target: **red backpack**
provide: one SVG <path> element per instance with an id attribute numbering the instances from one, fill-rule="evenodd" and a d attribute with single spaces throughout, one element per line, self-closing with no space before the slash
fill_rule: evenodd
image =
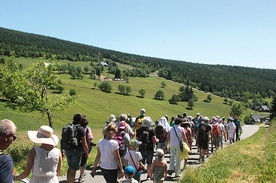
<path id="1" fill-rule="evenodd" d="M 212 126 L 212 135 L 215 136 L 219 136 L 220 129 L 219 124 L 216 124 Z"/>

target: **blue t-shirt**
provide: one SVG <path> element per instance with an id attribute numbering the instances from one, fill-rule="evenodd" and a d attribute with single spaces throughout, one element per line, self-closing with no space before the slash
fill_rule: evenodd
<path id="1" fill-rule="evenodd" d="M 12 183 L 13 181 L 13 162 L 12 158 L 9 155 L 5 154 L 1 154 L 0 157 L 0 183 Z"/>

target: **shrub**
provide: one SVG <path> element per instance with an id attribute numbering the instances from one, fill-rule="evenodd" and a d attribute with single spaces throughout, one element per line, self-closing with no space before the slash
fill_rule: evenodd
<path id="1" fill-rule="evenodd" d="M 77 95 L 77 93 L 75 89 L 70 89 L 69 93 L 71 97 L 72 96 Z"/>

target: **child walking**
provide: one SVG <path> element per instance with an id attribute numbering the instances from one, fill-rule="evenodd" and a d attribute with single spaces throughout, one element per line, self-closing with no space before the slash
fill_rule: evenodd
<path id="1" fill-rule="evenodd" d="M 123 180 L 122 183 L 138 183 L 138 181 L 133 178 L 135 173 L 135 168 L 132 166 L 127 166 L 125 169 L 125 176 L 126 180 Z"/>
<path id="2" fill-rule="evenodd" d="M 167 163 L 164 159 L 164 151 L 161 149 L 157 149 L 156 152 L 157 158 L 153 161 L 152 166 L 153 178 L 153 182 L 156 183 L 163 183 L 163 182 L 167 177 Z"/>
<path id="3" fill-rule="evenodd" d="M 141 171 L 143 171 L 145 168 L 144 164 L 142 162 L 143 157 L 142 156 L 140 152 L 138 151 L 138 147 L 141 143 L 141 142 L 134 139 L 133 138 L 130 142 L 130 150 L 126 153 L 124 157 L 127 162 L 127 165 L 129 165 L 135 168 L 135 172 L 134 179 L 140 182 Z M 143 170 L 140 170 L 140 173 L 138 170 L 140 166 Z"/>
<path id="4" fill-rule="evenodd" d="M 61 153 L 59 149 L 54 147 L 58 144 L 59 141 L 57 136 L 53 134 L 53 129 L 49 126 L 42 125 L 39 129 L 39 131 L 28 131 L 28 135 L 31 141 L 37 144 L 42 144 L 30 150 L 28 157 L 26 166 L 24 171 L 19 175 L 15 176 L 15 181 L 17 181 L 25 178 L 29 175 L 32 169 L 32 176 L 29 183 L 37 183 L 35 182 L 44 183 L 59 183 L 58 176 L 59 176 L 62 162 L 62 157 Z"/>

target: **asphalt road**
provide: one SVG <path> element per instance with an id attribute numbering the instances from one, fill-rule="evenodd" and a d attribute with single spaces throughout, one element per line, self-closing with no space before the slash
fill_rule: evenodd
<path id="1" fill-rule="evenodd" d="M 197 149 L 193 142 L 192 150 L 191 155 L 190 153 L 186 168 L 196 168 L 202 164 L 198 162 L 199 156 L 198 152 L 197 154 Z M 97 169 L 97 173 L 95 177 L 94 178 L 90 175 L 91 169 L 91 167 L 87 169 L 86 172 L 85 182 L 90 182 L 105 183 L 104 177 L 102 175 L 100 169 Z M 243 128 L 243 132 L 241 136 L 241 140 L 245 139 L 251 136 L 258 131 L 259 127 L 259 125 L 244 125 Z M 168 178 L 163 182 L 167 183 L 171 182 L 175 182 L 178 180 L 173 176 L 175 176 L 174 173 L 170 176 L 168 174 Z M 146 183 L 152 182 L 152 180 L 146 180 L 147 173 L 143 173 L 141 176 L 141 182 Z M 66 183 L 66 176 L 63 176 L 59 177 L 59 182 L 62 183 Z M 170 155 L 168 154 L 165 155 L 165 160 L 167 160 L 168 165 L 169 163 L 169 159 Z M 76 177 L 75 182 L 78 182 L 79 172 L 78 170 Z M 231 144 L 228 142 L 224 142 L 224 147 L 225 147 Z M 183 162 L 182 160 L 181 166 L 183 169 Z M 182 175 L 183 175 L 185 171 L 182 171 Z"/>

